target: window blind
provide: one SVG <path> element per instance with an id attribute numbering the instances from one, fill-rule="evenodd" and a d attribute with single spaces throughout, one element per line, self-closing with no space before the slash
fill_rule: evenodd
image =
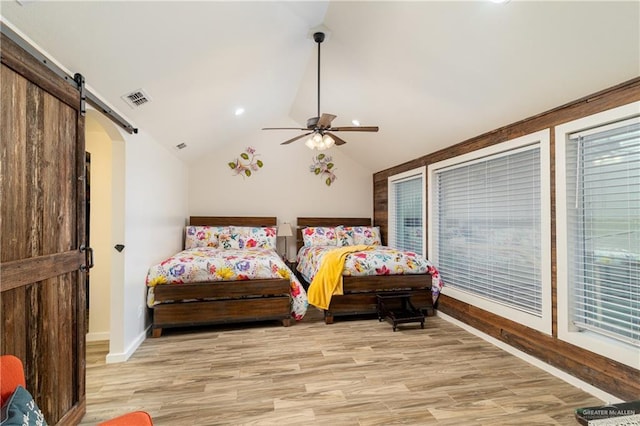
<path id="1" fill-rule="evenodd" d="M 422 173 L 391 182 L 395 209 L 392 213 L 394 217 L 392 221 L 393 244 L 397 249 L 415 252 L 424 256 L 424 251 L 423 247 L 424 243 L 423 222 L 423 210 L 425 202 L 423 198 L 425 184 Z"/>
<path id="2" fill-rule="evenodd" d="M 436 226 L 434 245 L 440 272 L 447 285 L 540 317 L 542 316 L 542 304 L 540 188 L 540 147 L 536 144 L 436 171 L 435 194 L 433 198 Z"/>
<path id="3" fill-rule="evenodd" d="M 589 330 L 640 346 L 640 123 L 635 119 L 605 126 L 570 136 L 567 148 L 567 199 L 568 247 L 571 319 L 574 326 L 581 330 Z"/>

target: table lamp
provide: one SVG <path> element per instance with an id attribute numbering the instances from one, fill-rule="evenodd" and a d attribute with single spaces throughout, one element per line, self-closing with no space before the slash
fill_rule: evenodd
<path id="1" fill-rule="evenodd" d="M 289 261 L 287 253 L 288 245 L 287 237 L 293 236 L 291 225 L 288 223 L 284 223 L 278 227 L 277 233 L 277 237 L 284 237 L 285 241 L 284 260 Z"/>

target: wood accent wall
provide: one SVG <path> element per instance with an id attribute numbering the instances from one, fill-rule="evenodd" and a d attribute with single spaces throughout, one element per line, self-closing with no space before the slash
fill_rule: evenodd
<path id="1" fill-rule="evenodd" d="M 374 224 L 380 227 L 385 241 L 388 233 L 388 177 L 400 173 L 503 142 L 538 131 L 551 128 L 551 197 L 552 313 L 553 318 L 552 337 L 491 313 L 443 295 L 439 302 L 439 310 L 491 336 L 624 400 L 637 400 L 640 396 L 640 370 L 633 368 L 559 340 L 557 336 L 557 269 L 555 207 L 555 143 L 554 126 L 640 100 L 640 77 L 540 114 L 506 126 L 394 167 L 373 174 L 374 196 Z"/>

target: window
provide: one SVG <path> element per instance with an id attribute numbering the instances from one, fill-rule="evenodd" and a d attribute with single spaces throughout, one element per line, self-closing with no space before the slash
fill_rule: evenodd
<path id="1" fill-rule="evenodd" d="M 425 177 L 426 167 L 417 169 L 389 177 L 388 181 L 389 219 L 389 246 L 403 250 L 412 251 L 424 256 L 425 252 L 424 231 L 423 227 L 425 222 L 425 196 L 426 190 Z"/>
<path id="2" fill-rule="evenodd" d="M 430 208 L 429 251 L 431 259 L 439 269 L 445 283 L 444 294 L 547 333 L 551 334 L 550 230 L 549 131 L 545 130 L 429 166 L 429 204 Z"/>
<path id="3" fill-rule="evenodd" d="M 558 176 L 557 190 L 558 210 L 558 281 L 559 337 L 606 356 L 637 368 L 640 363 L 640 262 L 640 118 L 628 115 L 640 116 L 639 102 L 569 123 L 556 128 Z M 610 345 L 601 345 L 606 340 Z"/>

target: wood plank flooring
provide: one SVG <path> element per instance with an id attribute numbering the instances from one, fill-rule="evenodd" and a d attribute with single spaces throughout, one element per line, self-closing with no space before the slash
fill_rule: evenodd
<path id="1" fill-rule="evenodd" d="M 185 330 L 166 330 L 161 338 L 147 339 L 126 363 L 105 365 L 104 358 L 108 350 L 107 342 L 87 343 L 87 413 L 81 425 L 91 425 L 126 412 L 141 409 L 150 413 L 156 425 L 467 425 L 577 425 L 574 415 L 575 408 L 603 404 L 600 400 L 511 355 L 441 318 L 428 317 L 423 331 L 418 324 L 401 325 L 395 333 L 390 324 L 373 319 L 341 320 L 325 326 L 320 313 L 311 308 L 304 320 L 287 328 L 271 323 L 220 326 Z"/>

